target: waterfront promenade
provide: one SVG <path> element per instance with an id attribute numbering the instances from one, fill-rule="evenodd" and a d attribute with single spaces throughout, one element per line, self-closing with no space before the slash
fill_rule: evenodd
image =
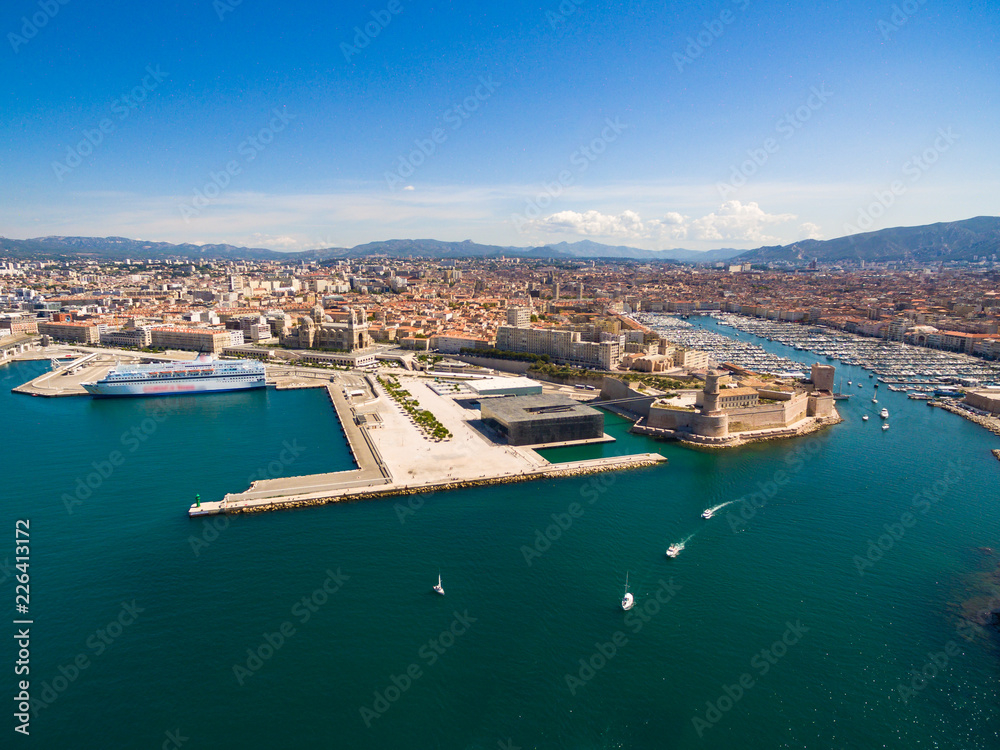
<path id="1" fill-rule="evenodd" d="M 427 385 L 428 379 L 405 375 L 405 388 L 453 434 L 447 441 L 427 437 L 399 405 L 386 394 L 374 377 L 353 373 L 337 376 L 337 382 L 326 387 L 357 466 L 352 470 L 254 482 L 246 491 L 228 494 L 219 502 L 204 502 L 189 509 L 189 516 L 250 512 L 453 489 L 470 486 L 516 482 L 649 466 L 666 461 L 662 455 L 652 453 L 552 464 L 530 448 L 509 446 L 492 441 L 489 431 L 479 421 L 479 411 L 460 404 L 453 399 L 435 394 Z"/>

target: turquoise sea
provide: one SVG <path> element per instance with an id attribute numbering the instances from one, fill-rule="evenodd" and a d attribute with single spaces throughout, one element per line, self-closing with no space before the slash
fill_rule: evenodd
<path id="1" fill-rule="evenodd" d="M 999 562 L 987 549 L 1000 541 L 1000 464 L 989 452 L 1000 440 L 966 420 L 881 388 L 878 407 L 870 403 L 874 381 L 858 368 L 841 372 L 864 387 L 839 407 L 846 422 L 813 437 L 711 453 L 629 435 L 626 422 L 609 415 L 606 426 L 618 443 L 548 452 L 550 460 L 655 450 L 670 460 L 659 467 L 618 473 L 211 520 L 190 520 L 185 513 L 196 492 L 208 501 L 245 488 L 250 478 L 347 469 L 352 463 L 332 408 L 322 391 L 262 392 L 149 400 L 40 399 L 8 392 L 48 367 L 47 363 L 20 363 L 0 368 L 0 416 L 4 429 L 2 515 L 7 541 L 0 550 L 9 633 L 14 634 L 14 521 L 31 519 L 30 691 L 37 704 L 28 739 L 14 733 L 11 716 L 2 746 L 55 749 L 126 748 L 978 748 L 1000 747 L 1000 640 L 988 629 L 962 627 L 961 605 L 984 592 L 982 574 Z M 9 635 L 0 656 L 8 708 L 14 703 L 16 647 Z M 637 604 L 629 614 L 619 608 L 627 572 Z M 666 546 L 687 540 L 678 558 L 666 559 Z M 891 429 L 883 433 L 876 412 L 889 408 Z M 767 349 L 803 358 L 803 353 L 764 341 Z M 440 569 L 447 596 L 430 593 Z M 732 501 L 706 521 L 702 510 Z"/>

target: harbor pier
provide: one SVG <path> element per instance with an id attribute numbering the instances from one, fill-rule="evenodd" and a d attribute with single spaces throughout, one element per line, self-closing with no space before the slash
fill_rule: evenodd
<path id="1" fill-rule="evenodd" d="M 661 454 L 649 453 L 552 464 L 533 449 L 543 446 L 512 446 L 495 440 L 492 431 L 481 422 L 479 410 L 437 393 L 429 386 L 433 379 L 411 375 L 400 376 L 407 391 L 449 431 L 450 438 L 431 438 L 371 375 L 349 373 L 336 376 L 336 382 L 327 385 L 327 392 L 348 443 L 356 467 L 348 470 L 303 476 L 255 481 L 246 491 L 228 494 L 218 502 L 202 502 L 189 508 L 190 517 L 210 515 L 253 512 L 457 489 L 467 487 L 565 477 L 651 466 L 667 461 Z"/>

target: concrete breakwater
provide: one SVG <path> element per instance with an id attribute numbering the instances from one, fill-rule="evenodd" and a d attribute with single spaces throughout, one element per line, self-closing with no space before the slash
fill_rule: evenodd
<path id="1" fill-rule="evenodd" d="M 409 485 L 388 484 L 381 486 L 372 486 L 345 488 L 338 492 L 234 500 L 228 499 L 214 503 L 203 503 L 199 506 L 192 506 L 189 510 L 190 517 L 223 514 L 249 513 L 288 509 L 342 502 L 382 499 L 393 497 L 464 489 L 473 487 L 524 482 L 547 478 L 566 478 L 613 471 L 650 467 L 668 460 L 655 452 L 618 457 L 594 459 L 561 464 L 551 464 L 543 468 L 511 475 L 461 479 L 432 483 Z"/>
<path id="2" fill-rule="evenodd" d="M 714 438 L 694 435 L 683 431 L 649 427 L 640 421 L 630 429 L 634 433 L 667 440 L 675 440 L 689 446 L 703 448 L 730 448 L 758 442 L 800 437 L 844 421 L 835 411 L 834 416 L 823 418 L 810 418 L 790 427 L 755 430 L 731 434 L 724 438 Z"/>
<path id="3" fill-rule="evenodd" d="M 471 425 L 469 410 L 449 399 L 441 398 L 415 377 L 405 384 L 411 397 L 433 408 L 454 435 L 447 441 L 430 440 L 382 390 L 373 377 L 349 373 L 325 385 L 355 464 L 355 469 L 304 476 L 257 480 L 244 492 L 227 494 L 221 501 L 202 503 L 189 509 L 190 516 L 254 512 L 467 488 L 644 467 L 667 461 L 657 452 L 553 464 L 529 448 L 499 444 Z"/>
<path id="4" fill-rule="evenodd" d="M 972 413 L 949 402 L 942 401 L 936 402 L 928 402 L 931 406 L 936 406 L 952 413 L 958 415 L 983 427 L 995 434 L 1000 435 L 1000 418 L 984 416 Z"/>

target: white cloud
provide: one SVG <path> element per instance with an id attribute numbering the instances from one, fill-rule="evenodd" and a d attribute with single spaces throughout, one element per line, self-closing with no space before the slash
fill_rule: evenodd
<path id="1" fill-rule="evenodd" d="M 572 233 L 591 236 L 632 238 L 645 235 L 647 230 L 638 214 L 632 211 L 627 211 L 617 216 L 605 215 L 593 209 L 582 213 L 571 211 L 562 211 L 534 223 L 549 231 Z"/>
<path id="2" fill-rule="evenodd" d="M 530 223 L 531 228 L 551 232 L 559 232 L 589 236 L 621 238 L 631 240 L 653 239 L 658 240 L 687 238 L 687 217 L 675 212 L 670 212 L 662 219 L 642 220 L 638 213 L 628 210 L 619 215 L 607 215 L 594 210 L 583 212 L 563 211 Z"/>
<path id="3" fill-rule="evenodd" d="M 768 214 L 762 210 L 756 202 L 743 203 L 734 200 L 725 202 L 717 211 L 691 222 L 692 234 L 695 238 L 705 240 L 726 240 L 759 242 L 778 241 L 778 238 L 766 235 L 762 231 L 766 226 L 788 222 L 797 218 L 792 214 Z"/>
<path id="4" fill-rule="evenodd" d="M 800 231 L 803 235 L 802 239 L 810 239 L 819 240 L 824 238 L 820 231 L 820 228 L 816 223 L 806 222 L 800 225 Z"/>
<path id="5" fill-rule="evenodd" d="M 635 211 L 627 210 L 617 215 L 610 215 L 591 210 L 582 213 L 567 210 L 530 222 L 531 227 L 549 232 L 601 237 L 622 238 L 632 240 L 668 240 L 689 239 L 709 241 L 765 242 L 778 240 L 762 231 L 768 226 L 785 223 L 796 218 L 794 214 L 768 214 L 754 202 L 743 204 L 738 201 L 727 201 L 715 211 L 697 219 L 693 219 L 677 212 L 669 212 L 661 218 L 645 220 Z M 819 230 L 815 225 L 808 225 L 813 233 Z"/>
<path id="6" fill-rule="evenodd" d="M 309 240 L 304 240 L 301 238 L 288 235 L 281 235 L 277 236 L 259 233 L 253 233 L 244 239 L 240 244 L 252 247 L 258 247 L 279 250 L 298 250 L 303 249 L 303 244 L 309 244 Z"/>
<path id="7" fill-rule="evenodd" d="M 815 225 L 838 228 L 856 217 L 861 196 L 870 195 L 869 184 L 845 184 L 756 183 L 753 202 L 720 204 L 714 184 L 679 184 L 655 182 L 589 183 L 569 186 L 543 213 L 538 207 L 545 188 L 537 184 L 422 184 L 419 190 L 390 192 L 382 182 L 339 181 L 313 192 L 280 194 L 238 190 L 234 184 L 187 222 L 178 205 L 191 202 L 191 190 L 158 194 L 76 190 L 36 192 L 0 183 L 0 235 L 19 238 L 55 235 L 144 237 L 152 241 L 187 242 L 195 240 L 267 247 L 273 237 L 285 247 L 306 249 L 328 246 L 350 246 L 379 239 L 425 237 L 518 246 L 584 238 L 651 249 L 671 247 L 705 250 L 726 246 L 746 248 L 769 244 L 785 244 L 820 235 Z M 880 226 L 907 226 L 995 212 L 989 205 L 989 182 L 960 184 L 944 206 L 939 194 L 921 182 Z M 786 214 L 767 214 L 760 206 L 778 206 L 801 218 L 781 223 Z"/>

